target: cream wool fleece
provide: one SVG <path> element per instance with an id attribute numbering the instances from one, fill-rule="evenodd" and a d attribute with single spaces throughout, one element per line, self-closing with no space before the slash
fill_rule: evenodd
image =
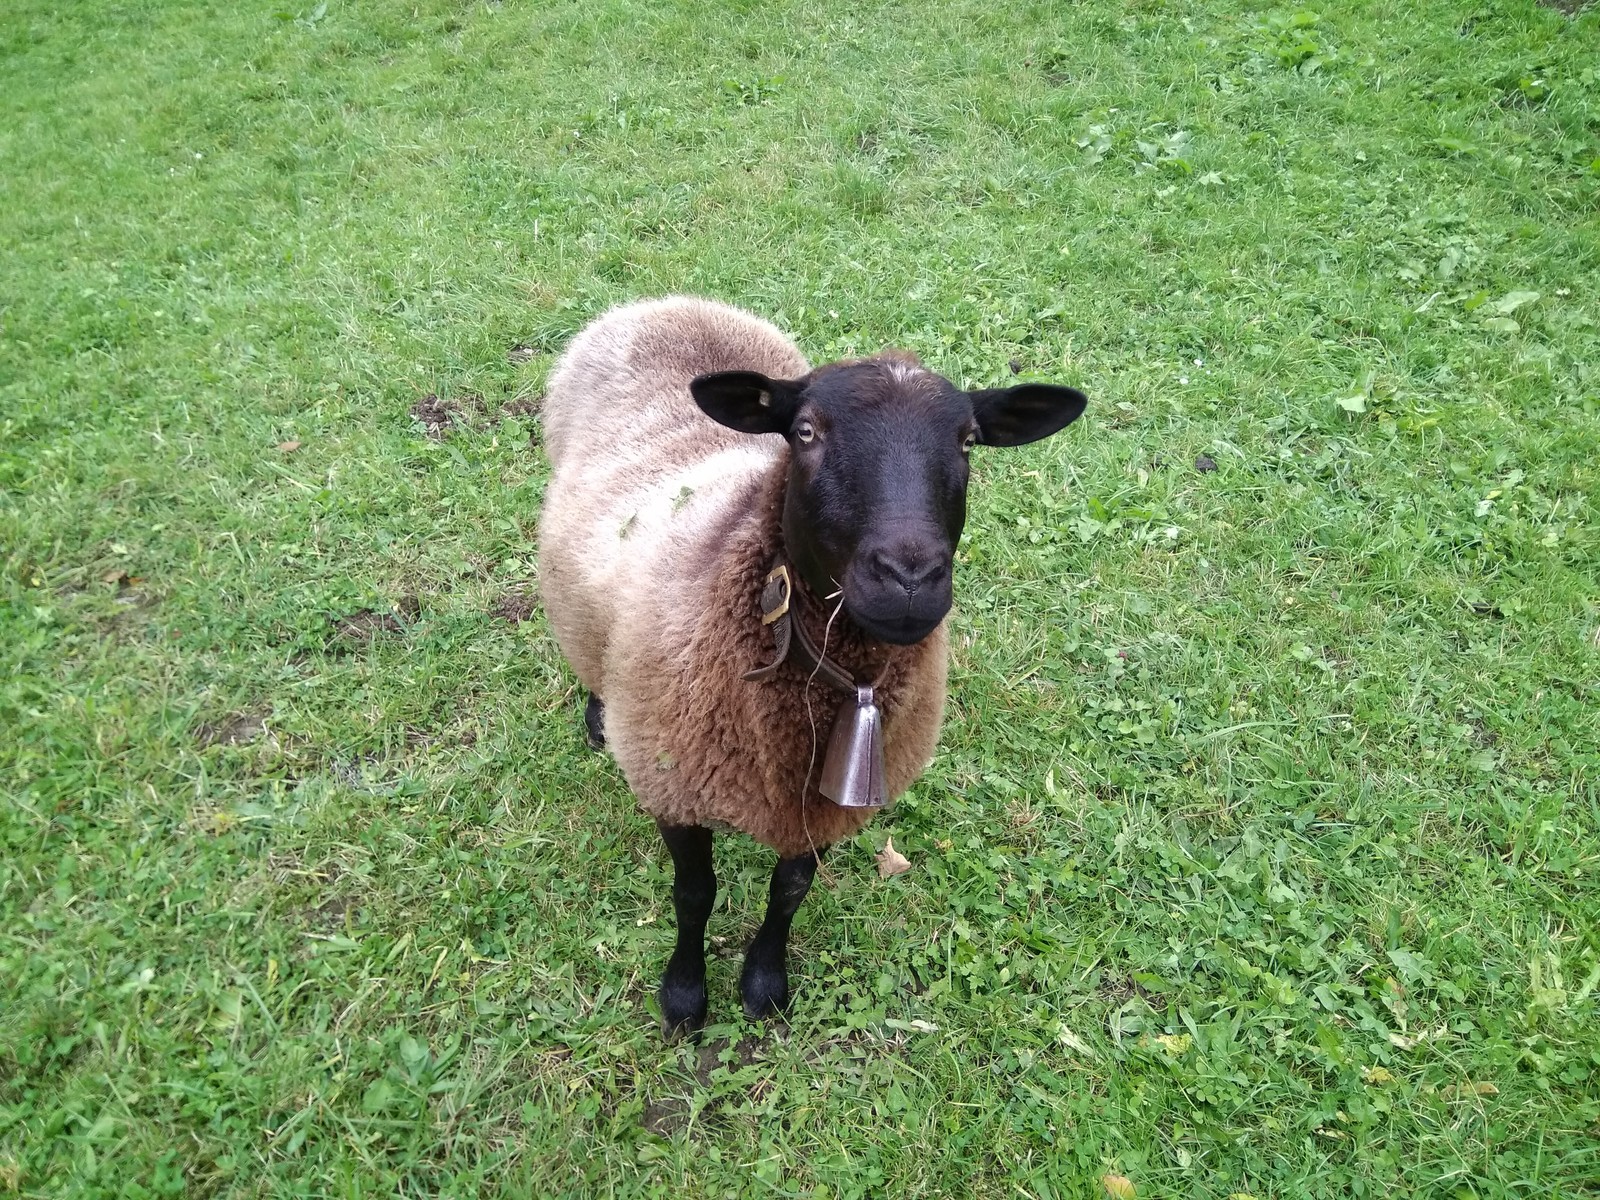
<path id="1" fill-rule="evenodd" d="M 782 543 L 780 522 L 790 450 L 782 436 L 740 434 L 713 421 L 696 406 L 687 385 L 698 375 L 728 370 L 754 370 L 776 379 L 799 379 L 810 369 L 795 345 L 771 324 L 732 307 L 685 296 L 613 308 L 578 334 L 551 373 L 543 411 L 545 443 L 553 465 L 540 523 L 540 588 L 556 639 L 583 686 L 604 700 L 606 739 L 643 809 L 671 825 L 727 824 L 791 857 L 850 836 L 875 810 L 840 808 L 815 789 L 840 696 L 787 663 L 770 682 L 745 682 L 739 676 L 773 657 L 770 632 L 760 624 L 759 592 Z M 888 790 L 895 797 L 912 783 L 934 753 L 946 692 L 946 624 L 909 648 L 869 641 L 841 614 L 826 628 L 827 609 L 796 577 L 811 634 L 831 657 L 861 678 L 879 677 Z"/>

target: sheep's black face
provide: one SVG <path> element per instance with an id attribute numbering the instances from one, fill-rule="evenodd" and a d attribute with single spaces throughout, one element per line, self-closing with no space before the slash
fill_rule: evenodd
<path id="1" fill-rule="evenodd" d="M 912 356 L 892 353 L 877 358 L 820 367 L 799 381 L 772 380 L 753 372 L 726 372 L 697 378 L 690 385 L 698 405 L 712 418 L 741 432 L 786 434 L 792 450 L 783 525 L 787 554 L 810 588 L 820 596 L 842 595 L 846 613 L 869 636 L 900 645 L 919 642 L 937 627 L 951 607 L 953 555 L 965 522 L 969 453 L 975 444 L 1018 445 L 1048 436 L 1074 420 L 1085 409 L 1085 397 L 1074 389 L 1036 384 L 968 393 L 921 366 Z"/>

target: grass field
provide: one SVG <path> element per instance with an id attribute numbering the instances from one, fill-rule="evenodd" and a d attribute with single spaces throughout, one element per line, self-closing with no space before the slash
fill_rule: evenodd
<path id="1" fill-rule="evenodd" d="M 217 3 L 9 0 L 0 49 L 0 1196 L 1097 1196 L 1121 1175 L 1140 1197 L 1577 1196 L 1600 1186 L 1600 10 L 1513 0 L 1268 4 L 554 0 Z M 672 290 L 724 297 L 778 320 L 816 361 L 901 344 L 960 382 L 1053 378 L 1092 395 L 1087 418 L 1045 446 L 980 457 L 958 579 L 951 703 L 940 756 L 906 800 L 837 853 L 795 926 L 793 1020 L 776 1030 L 737 1018 L 737 958 L 764 905 L 768 853 L 722 839 L 710 1027 L 700 1044 L 663 1045 L 651 996 L 673 929 L 664 854 L 609 759 L 583 750 L 577 692 L 537 610 L 538 396 L 555 351 L 610 303 Z M 890 834 L 914 869 L 880 881 L 872 857 Z"/>

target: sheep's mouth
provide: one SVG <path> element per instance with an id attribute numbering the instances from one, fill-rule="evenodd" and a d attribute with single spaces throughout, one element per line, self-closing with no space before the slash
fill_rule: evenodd
<path id="1" fill-rule="evenodd" d="M 874 614 L 846 601 L 846 611 L 858 628 L 870 638 L 896 645 L 909 646 L 922 641 L 936 630 L 948 611 L 948 605 L 936 613 L 915 613 L 908 610 L 898 615 Z"/>

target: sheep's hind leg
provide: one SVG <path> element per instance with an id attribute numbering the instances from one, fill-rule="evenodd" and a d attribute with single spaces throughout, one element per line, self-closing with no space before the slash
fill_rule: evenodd
<path id="1" fill-rule="evenodd" d="M 673 826 L 658 821 L 658 827 L 674 861 L 673 899 L 677 921 L 677 943 L 662 979 L 658 995 L 666 1035 L 670 1036 L 697 1030 L 705 1023 L 707 1012 L 705 969 L 705 928 L 715 900 L 716 885 L 712 857 L 713 834 L 709 828 L 698 826 Z"/>
<path id="2" fill-rule="evenodd" d="M 790 1001 L 786 965 L 788 936 L 793 918 L 810 890 L 822 850 L 780 860 L 772 875 L 766 916 L 747 952 L 740 982 L 740 991 L 746 1015 L 754 1019 L 767 1017 L 785 1009 Z"/>
<path id="3" fill-rule="evenodd" d="M 586 741 L 590 748 L 598 751 L 604 749 L 606 742 L 604 727 L 604 701 L 596 694 L 590 694 L 586 703 L 583 717 Z"/>

